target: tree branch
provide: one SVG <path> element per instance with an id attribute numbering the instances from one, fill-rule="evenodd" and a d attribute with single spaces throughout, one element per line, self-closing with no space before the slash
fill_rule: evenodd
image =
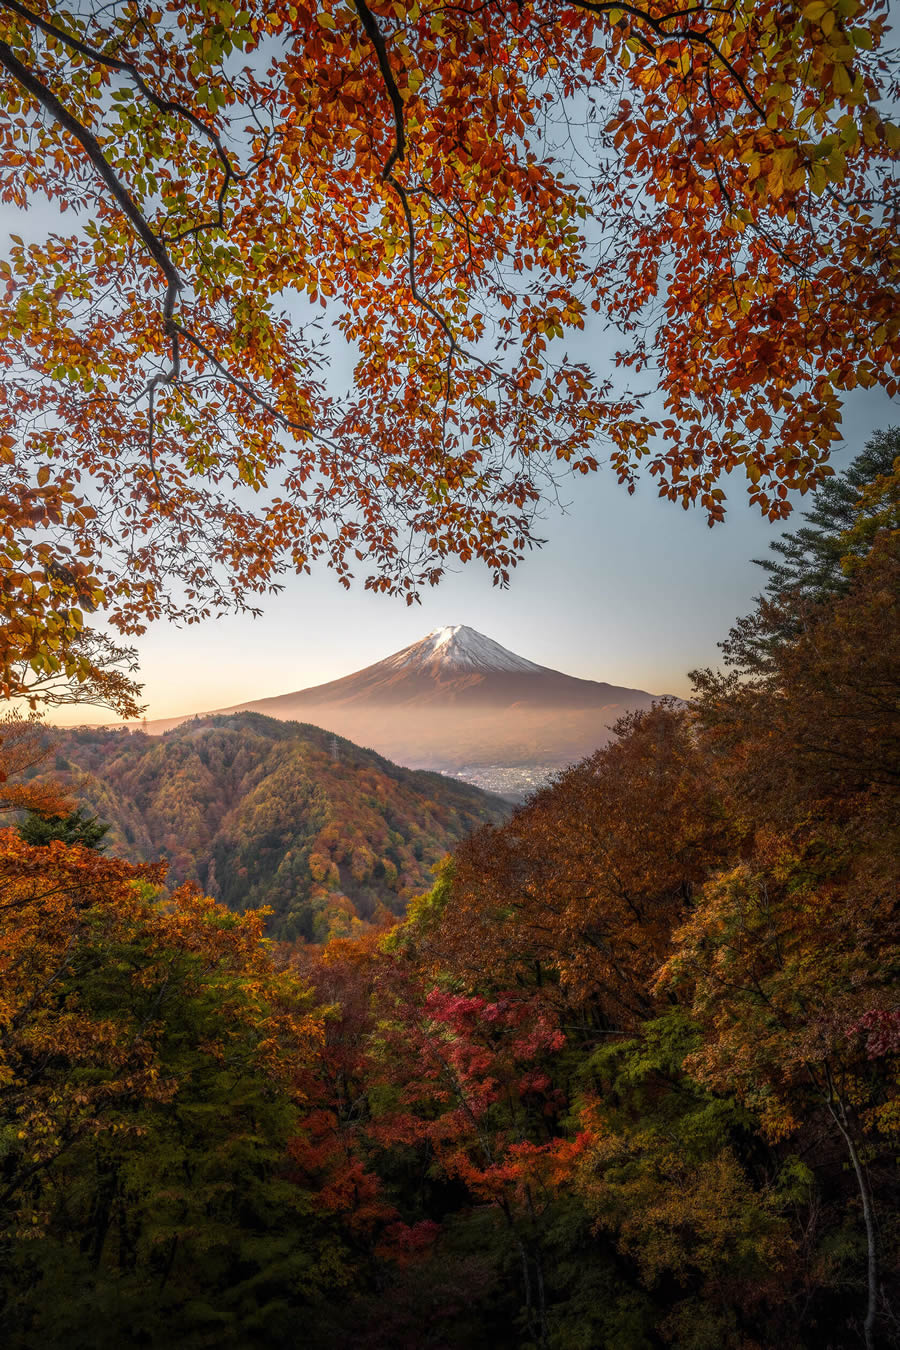
<path id="1" fill-rule="evenodd" d="M 181 374 L 180 338 L 188 342 L 208 359 L 221 374 L 284 425 L 294 431 L 317 436 L 311 427 L 291 421 L 252 389 L 250 385 L 233 375 L 208 347 L 174 319 L 175 299 L 184 285 L 163 241 L 159 238 L 105 156 L 98 140 L 62 103 L 44 81 L 18 59 L 6 43 L 0 41 L 0 64 L 82 147 L 95 171 L 109 190 L 118 206 L 162 272 L 167 286 L 163 309 L 164 330 L 171 344 L 171 364 L 169 370 L 151 377 L 145 390 L 149 401 L 148 426 L 148 450 L 151 472 L 161 498 L 167 495 L 158 475 L 155 458 L 155 395 L 159 386 L 173 384 Z M 219 196 L 220 217 L 228 182 L 241 175 L 234 171 L 217 137 L 191 113 L 180 105 L 158 99 L 129 64 L 93 51 L 28 11 L 15 0 L 0 0 L 0 5 L 14 10 L 80 52 L 131 74 L 147 97 L 160 111 L 178 111 L 211 137 L 227 170 Z"/>
<path id="2" fill-rule="evenodd" d="M 598 4 L 590 0 L 567 0 L 573 7 L 598 15 L 607 15 L 612 10 L 621 11 L 646 24 L 664 41 L 685 41 L 706 47 L 725 68 L 738 85 L 747 100 L 758 116 L 765 120 L 766 114 L 734 65 L 722 52 L 706 32 L 687 29 L 668 31 L 662 25 L 668 21 L 688 16 L 697 10 L 676 11 L 669 15 L 656 18 L 624 0 L 599 0 Z"/>
<path id="3" fill-rule="evenodd" d="M 127 74 L 144 97 L 161 113 L 173 113 L 184 118 L 211 143 L 223 167 L 224 179 L 218 197 L 218 219 L 215 223 L 221 227 L 223 220 L 224 201 L 231 181 L 243 179 L 250 171 L 240 171 L 234 167 L 218 134 L 190 109 L 183 104 L 159 97 L 146 82 L 134 64 L 103 52 L 85 43 L 26 7 L 17 0 L 0 0 L 0 7 L 9 10 L 74 51 L 90 60 Z"/>
<path id="4" fill-rule="evenodd" d="M 7 43 L 0 41 L 0 63 L 13 77 L 81 146 L 97 174 L 109 190 L 115 201 L 163 273 L 167 286 L 163 313 L 166 320 L 171 320 L 178 292 L 182 289 L 183 283 L 164 245 L 154 233 L 144 215 L 106 158 L 98 141 L 91 131 L 75 118 L 37 74 L 22 63 L 15 55 Z"/>
<path id="5" fill-rule="evenodd" d="M 308 424 L 294 421 L 261 395 L 255 391 L 251 385 L 232 372 L 201 339 L 173 319 L 171 326 L 175 335 L 180 337 L 207 359 L 224 378 L 287 429 L 306 435 L 334 449 L 338 448 L 335 442 L 318 432 Z"/>
<path id="6" fill-rule="evenodd" d="M 396 163 L 404 158 L 406 147 L 404 103 L 391 68 L 386 43 L 375 18 L 363 0 L 354 0 L 354 5 L 366 32 L 375 50 L 382 77 L 393 108 L 395 125 L 395 144 L 382 170 L 382 181 L 388 181 Z"/>

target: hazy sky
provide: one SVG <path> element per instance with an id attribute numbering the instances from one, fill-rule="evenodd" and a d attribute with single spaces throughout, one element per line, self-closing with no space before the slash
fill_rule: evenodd
<path id="1" fill-rule="evenodd" d="M 496 590 L 484 570 L 470 567 L 450 576 L 416 607 L 359 590 L 344 592 L 328 571 L 289 580 L 283 595 L 267 601 L 262 619 L 232 616 L 181 630 L 158 623 L 138 642 L 149 718 L 207 710 L 299 689 L 350 673 L 401 648 L 443 624 L 466 623 L 533 661 L 579 676 L 657 692 L 688 693 L 687 670 L 718 661 L 717 645 L 736 616 L 747 611 L 764 578 L 750 559 L 763 555 L 777 530 L 744 504 L 741 482 L 734 480 L 734 496 L 726 523 L 709 530 L 704 515 L 658 499 L 649 480 L 631 498 L 608 472 L 570 481 L 570 512 L 550 511 L 541 531 L 549 541 L 514 573 L 509 591 Z M 845 448 L 834 460 L 838 469 L 853 456 L 873 429 L 900 422 L 900 404 L 876 392 L 861 393 L 845 405 Z M 107 720 L 92 709 L 61 710 L 56 720 L 66 723 Z"/>

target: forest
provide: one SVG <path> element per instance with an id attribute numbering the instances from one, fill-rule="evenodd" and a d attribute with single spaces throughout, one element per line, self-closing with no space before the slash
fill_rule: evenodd
<path id="1" fill-rule="evenodd" d="M 167 861 L 169 884 L 196 881 L 204 892 L 234 910 L 267 908 L 270 936 L 319 942 L 364 931 L 377 914 L 380 923 L 403 913 L 410 898 L 429 884 L 431 867 L 478 825 L 504 820 L 510 809 L 503 800 L 438 774 L 405 769 L 328 732 L 304 724 L 280 722 L 253 712 L 192 720 L 161 738 L 122 729 L 82 728 L 43 734 L 47 752 L 22 778 L 31 785 L 48 779 L 76 796 L 82 809 L 108 825 L 104 847 L 130 862 Z"/>
<path id="2" fill-rule="evenodd" d="M 272 940 L 260 912 L 235 913 L 186 883 L 166 887 L 165 866 L 120 859 L 51 780 L 35 774 L 31 723 L 4 723 L 4 801 L 25 823 L 0 833 L 3 1155 L 2 1329 L 8 1346 L 122 1347 L 538 1347 L 556 1350 L 805 1350 L 897 1344 L 900 1259 L 898 895 L 900 433 L 879 433 L 848 470 L 819 489 L 803 527 L 775 543 L 761 600 L 724 640 L 725 673 L 695 672 L 695 699 L 628 715 L 610 745 L 560 775 L 505 822 L 484 825 L 456 848 L 398 923 L 382 911 L 359 935 L 317 943 Z"/>
<path id="3" fill-rule="evenodd" d="M 900 1344 L 898 887 L 900 437 L 895 427 L 861 443 L 900 391 L 900 77 L 888 0 L 243 0 L 0 0 L 0 809 L 0 1334 L 9 1350 L 873 1350 Z M 317 729 L 212 721 L 149 746 L 140 734 L 71 733 L 49 761 L 39 719 L 70 705 L 141 718 L 138 636 L 261 611 L 286 583 L 328 578 L 388 614 L 472 563 L 501 594 L 543 537 L 546 516 L 601 471 L 612 493 L 648 492 L 718 528 L 735 497 L 773 530 L 762 596 L 723 640 L 722 670 L 698 669 L 692 698 L 628 715 L 612 740 L 508 815 L 481 795 L 406 773 Z M 588 612 L 592 571 L 580 566 L 559 586 Z M 623 572 L 597 521 L 592 545 L 609 573 Z M 340 621 L 336 609 L 302 636 L 312 651 Z M 683 612 L 706 604 L 700 579 Z"/>

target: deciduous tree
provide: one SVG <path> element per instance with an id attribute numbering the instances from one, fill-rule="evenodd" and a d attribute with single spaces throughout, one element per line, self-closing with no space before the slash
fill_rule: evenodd
<path id="1" fill-rule="evenodd" d="M 30 774 L 46 759 L 49 752 L 46 729 L 36 715 L 24 718 L 16 709 L 0 717 L 0 812 L 15 810 L 31 810 L 40 815 L 67 815 L 72 807 L 71 799 L 59 785 L 51 781 L 11 781 Z"/>
<path id="2" fill-rule="evenodd" d="M 696 886 L 731 846 L 736 829 L 723 810 L 689 711 L 664 705 L 626 717 L 616 726 L 621 738 L 561 775 L 556 783 L 538 794 L 503 827 L 481 831 L 456 852 L 452 885 L 424 948 L 455 970 L 488 971 L 500 982 L 546 985 L 545 994 L 576 1008 L 589 1005 L 620 1033 L 652 1012 L 651 980 Z"/>
<path id="3" fill-rule="evenodd" d="M 326 0 L 319 4 L 129 3 L 62 10 L 41 0 L 5 0 L 0 9 L 0 199 L 23 209 L 38 200 L 77 217 L 40 240 L 16 241 L 4 266 L 2 490 L 15 535 L 1 556 L 9 668 L 23 657 L 81 677 L 76 648 L 86 601 L 128 633 L 162 613 L 192 619 L 267 592 L 286 566 L 302 571 L 323 558 L 346 585 L 360 563 L 368 586 L 412 597 L 454 558 L 483 560 L 500 583 L 535 537 L 535 508 L 558 468 L 590 473 L 604 452 L 627 483 L 646 458 L 663 494 L 722 517 L 722 473 L 742 470 L 754 501 L 774 519 L 788 512 L 788 492 L 822 480 L 845 389 L 878 383 L 895 392 L 900 335 L 896 204 L 889 185 L 900 132 L 881 112 L 892 81 L 883 54 L 886 6 L 851 0 L 754 0 L 750 5 L 644 6 L 577 0 L 552 10 L 501 0 L 478 6 Z M 592 309 L 622 333 L 616 373 L 565 355 Z M 322 335 L 310 306 L 322 300 L 355 365 L 346 397 L 322 383 Z M 635 393 L 650 381 L 662 388 L 668 413 L 657 427 Z"/>
<path id="4" fill-rule="evenodd" d="M 165 896 L 162 866 L 139 867 L 58 841 L 33 849 L 8 830 L 0 832 L 0 1196 L 0 1324 L 9 1345 L 116 1346 L 127 1343 L 206 1345 L 282 1345 L 296 1312 L 342 1277 L 339 1238 L 315 1218 L 304 1178 L 288 1161 L 288 1143 L 305 1119 L 301 1080 L 320 1041 L 321 1023 L 306 986 L 290 971 L 276 971 L 263 941 L 260 915 L 234 916 L 188 887 Z"/>

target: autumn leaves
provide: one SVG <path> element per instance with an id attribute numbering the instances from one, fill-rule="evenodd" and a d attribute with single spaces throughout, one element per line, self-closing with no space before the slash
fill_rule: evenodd
<path id="1" fill-rule="evenodd" d="M 858 385 L 897 386 L 896 231 L 888 185 L 899 132 L 882 114 L 884 8 L 761 0 L 741 11 L 593 5 L 566 7 L 550 22 L 529 4 L 457 10 L 418 4 L 247 6 L 174 4 L 62 16 L 10 0 L 0 11 L 8 51 L 0 161 L 3 198 L 22 207 L 37 195 L 84 216 L 85 230 L 16 246 L 3 270 L 4 495 L 14 535 L 3 564 L 9 625 L 3 666 L 37 687 L 54 659 L 78 680 L 104 663 L 78 664 L 74 591 L 44 632 L 29 646 L 27 587 L 46 585 L 47 552 L 66 548 L 107 617 L 126 633 L 159 615 L 197 617 L 262 596 L 281 570 L 329 562 L 339 579 L 412 598 L 454 558 L 483 561 L 502 583 L 529 544 L 548 474 L 594 471 L 605 454 L 623 483 L 647 465 L 664 495 L 722 518 L 727 473 L 743 472 L 753 501 L 775 519 L 789 510 L 788 492 L 820 482 L 839 425 L 841 393 Z M 291 312 L 291 295 L 317 300 L 359 355 L 349 390 L 331 387 L 320 330 Z M 617 374 L 564 357 L 565 341 L 594 312 L 620 332 Z M 667 405 L 657 425 L 636 395 L 650 369 Z M 553 118 L 592 115 L 563 152 Z M 32 516 L 37 474 L 62 505 Z M 15 75 L 19 67 L 39 71 L 45 97 Z"/>

